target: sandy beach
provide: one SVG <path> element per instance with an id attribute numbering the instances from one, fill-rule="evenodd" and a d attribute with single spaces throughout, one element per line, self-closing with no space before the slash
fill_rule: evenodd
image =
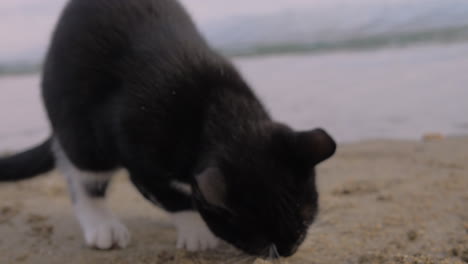
<path id="1" fill-rule="evenodd" d="M 468 43 L 468 0 L 391 0 L 383 1 L 361 0 L 258 0 L 252 1 L 180 0 L 193 16 L 201 32 L 216 49 L 232 57 L 232 61 L 274 118 L 300 131 L 320 127 L 326 129 L 340 145 L 334 157 L 318 167 L 317 179 L 320 196 L 320 213 L 299 251 L 291 258 L 270 262 L 249 257 L 226 244 L 214 251 L 194 253 L 176 250 L 176 232 L 167 213 L 146 201 L 130 183 L 125 171 L 120 171 L 110 187 L 108 200 L 114 212 L 130 230 L 133 242 L 124 250 L 99 251 L 87 248 L 75 217 L 63 177 L 55 171 L 30 180 L 16 183 L 0 183 L 0 264 L 278 264 L 468 264 Z M 0 7 L 0 73 L 0 158 L 31 147 L 52 135 L 41 97 L 41 76 L 39 69 L 64 0 L 0 0 Z"/>
<path id="2" fill-rule="evenodd" d="M 310 230 L 307 240 L 295 256 L 280 263 L 345 264 L 438 264 L 468 264 L 468 137 L 456 137 L 429 141 L 368 141 L 340 146 L 338 154 L 319 168 L 318 177 L 321 211 L 318 219 Z M 193 254 L 175 250 L 175 231 L 165 213 L 146 202 L 128 182 L 123 171 L 115 181 L 110 192 L 110 204 L 131 230 L 134 239 L 128 249 L 103 252 L 88 249 L 84 246 L 80 231 L 73 215 L 63 179 L 55 173 L 20 183 L 0 185 L 0 263 L 58 264 L 63 263 L 153 263 L 157 264 L 196 263 L 241 263 L 227 246 L 217 251 Z"/>
<path id="3" fill-rule="evenodd" d="M 269 109 L 274 117 L 298 129 L 306 129 L 320 126 L 326 128 L 340 143 L 339 152 L 334 158 L 320 167 L 318 180 L 321 197 L 321 212 L 301 250 L 294 257 L 281 262 L 292 264 L 468 264 L 468 137 L 454 137 L 468 134 L 466 97 L 468 77 L 465 73 L 468 48 L 466 44 L 434 46 L 355 53 L 339 53 L 319 55 L 291 55 L 240 59 L 235 62 Z M 80 264 L 123 263 L 185 264 L 242 263 L 227 246 L 214 252 L 193 255 L 175 250 L 175 231 L 165 213 L 146 202 L 127 181 L 123 171 L 111 188 L 110 204 L 132 232 L 133 241 L 129 248 L 121 251 L 99 252 L 85 248 L 61 175 L 53 174 L 16 184 L 0 184 L 0 264 L 21 263 L 37 264 L 74 263 Z M 38 75 L 4 76 L 0 79 L 0 152 L 19 150 L 32 146 L 48 136 L 49 129 L 40 99 Z M 426 142 L 418 140 L 422 134 L 432 131 L 454 136 L 445 139 Z M 369 140 L 374 138 L 393 138 L 394 140 Z"/>

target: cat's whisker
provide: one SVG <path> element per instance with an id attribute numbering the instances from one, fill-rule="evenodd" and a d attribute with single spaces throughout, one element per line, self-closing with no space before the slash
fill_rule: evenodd
<path id="1" fill-rule="evenodd" d="M 270 260 L 274 259 L 275 255 L 274 257 L 274 245 L 271 245 L 269 248 L 269 256 L 268 254 L 269 260 Z"/>
<path id="2" fill-rule="evenodd" d="M 280 255 L 277 249 L 277 247 L 278 246 L 274 245 L 272 247 L 274 255 L 276 258 L 280 258 Z"/>
<path id="3" fill-rule="evenodd" d="M 275 245 L 273 245 L 273 250 L 275 257 L 275 258 L 273 262 L 276 263 L 281 263 L 280 256 L 279 251 L 278 253 L 277 246 Z"/>
<path id="4" fill-rule="evenodd" d="M 277 248 L 275 244 L 272 244 L 270 247 L 266 248 L 264 256 L 267 258 L 265 259 L 273 263 L 281 263 L 280 256 L 278 252 Z"/>

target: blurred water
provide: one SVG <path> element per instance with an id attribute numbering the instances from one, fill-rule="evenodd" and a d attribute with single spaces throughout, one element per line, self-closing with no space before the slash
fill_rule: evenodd
<path id="1" fill-rule="evenodd" d="M 274 117 L 298 129 L 308 129 L 316 127 L 323 127 L 330 131 L 340 142 L 351 142 L 366 139 L 420 139 L 423 134 L 434 132 L 447 135 L 468 134 L 468 76 L 465 71 L 468 67 L 468 44 L 388 49 L 363 53 L 348 52 L 320 55 L 302 55 L 280 56 L 239 60 L 237 64 L 271 111 Z"/>
<path id="2" fill-rule="evenodd" d="M 207 23 L 202 26 L 203 31 L 214 45 L 227 54 L 238 55 L 251 55 L 282 52 L 319 52 L 348 49 L 365 49 L 405 45 L 424 44 L 434 42 L 452 42 L 468 40 L 468 1 L 462 0 L 409 0 L 401 1 L 397 0 L 375 1 L 360 0 L 356 1 L 336 0 L 325 0 L 321 1 L 310 1 L 308 6 L 304 5 L 303 8 L 290 8 L 270 14 L 242 16 L 234 18 L 222 19 L 217 23 Z"/>
<path id="3" fill-rule="evenodd" d="M 0 152 L 7 150 L 16 150 L 28 147 L 39 142 L 48 136 L 49 129 L 45 114 L 40 97 L 39 80 L 39 75 L 26 75 L 22 76 L 0 76 Z"/>
<path id="4" fill-rule="evenodd" d="M 185 5 L 211 43 L 226 54 L 235 55 L 249 55 L 286 52 L 318 52 L 348 49 L 361 49 L 418 44 L 433 42 L 445 42 L 466 41 L 468 37 L 468 1 L 464 0 L 287 0 L 244 0 L 230 1 L 208 0 L 181 0 Z M 65 0 L 1 0 L 0 5 L 0 35 L 5 36 L 0 43 L 0 64 L 29 61 L 37 62 L 41 60 L 46 49 L 51 31 Z"/>
<path id="5" fill-rule="evenodd" d="M 466 86 L 468 79 L 466 72 L 468 68 L 468 44 L 451 45 L 389 49 L 362 53 L 344 52 L 323 55 L 279 56 L 235 59 L 235 63 L 272 113 L 275 118 L 299 129 L 307 129 L 319 126 L 326 128 L 341 142 L 346 142 L 377 138 L 417 139 L 423 134 L 432 131 L 447 134 L 468 134 L 468 90 Z M 0 152 L 7 149 L 21 149 L 39 142 L 49 135 L 47 122 L 41 105 L 39 93 L 39 75 L 12 77 L 0 77 Z"/>

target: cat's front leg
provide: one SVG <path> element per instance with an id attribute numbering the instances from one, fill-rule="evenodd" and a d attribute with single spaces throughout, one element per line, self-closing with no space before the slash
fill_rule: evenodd
<path id="1" fill-rule="evenodd" d="M 58 170 L 63 173 L 67 181 L 75 211 L 76 216 L 81 227 L 87 246 L 97 249 L 106 250 L 111 249 L 116 247 L 123 248 L 127 247 L 130 241 L 130 234 L 126 227 L 113 214 L 107 206 L 105 202 L 106 190 L 111 179 L 114 173 L 112 171 L 106 172 L 100 172 L 84 171 L 77 168 L 68 159 L 57 141 L 54 146 L 54 153 Z"/>
<path id="2" fill-rule="evenodd" d="M 170 213 L 177 231 L 177 239 L 176 246 L 180 249 L 185 249 L 189 251 L 197 251 L 213 249 L 217 247 L 219 243 L 219 239 L 212 233 L 205 222 L 197 211 L 193 207 L 190 185 L 174 180 L 169 181 L 165 180 L 156 180 L 154 177 L 150 178 L 146 178 L 136 177 L 131 172 L 131 177 L 132 181 L 145 198 L 155 204 L 162 207 Z"/>
<path id="3" fill-rule="evenodd" d="M 205 222 L 201 217 L 199 213 L 195 211 L 185 211 L 181 212 L 177 212 L 172 214 L 173 222 L 176 227 L 177 231 L 177 248 L 183 249 L 187 249 L 189 251 L 195 251 L 212 249 L 216 248 L 219 244 L 219 240 L 209 229 Z"/>

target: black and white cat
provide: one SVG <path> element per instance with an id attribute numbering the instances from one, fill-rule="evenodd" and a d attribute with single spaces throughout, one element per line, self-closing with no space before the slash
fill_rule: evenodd
<path id="1" fill-rule="evenodd" d="M 77 217 L 88 246 L 100 249 L 127 246 L 130 240 L 129 231 L 105 206 L 106 189 L 115 171 L 120 168 L 128 170 L 131 180 L 144 197 L 171 213 L 178 231 L 177 246 L 191 251 L 215 248 L 221 238 L 249 254 L 261 256 L 274 249 L 282 256 L 291 256 L 302 242 L 317 212 L 318 196 L 315 183 L 315 166 L 333 155 L 336 148 L 335 142 L 326 132 L 320 129 L 296 133 L 285 125 L 273 121 L 255 95 L 233 66 L 224 58 L 207 45 L 182 7 L 174 0 L 71 0 L 66 7 L 55 31 L 44 67 L 42 85 L 44 101 L 53 132 L 50 139 L 35 148 L 0 161 L 0 181 L 14 181 L 29 178 L 56 168 L 64 174 L 68 183 Z"/>

